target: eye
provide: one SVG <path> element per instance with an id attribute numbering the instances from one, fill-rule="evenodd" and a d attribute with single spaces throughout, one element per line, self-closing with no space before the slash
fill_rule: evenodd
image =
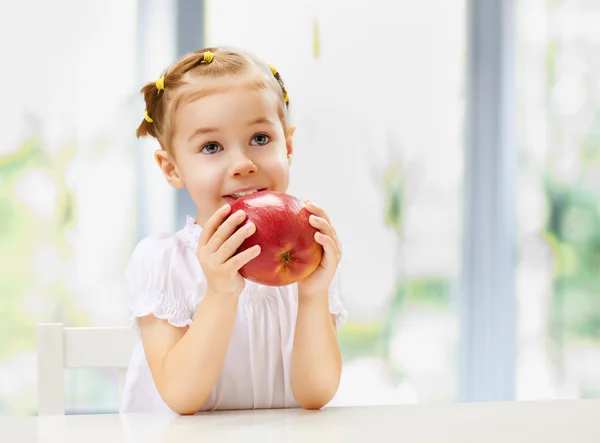
<path id="1" fill-rule="evenodd" d="M 252 140 L 251 145 L 255 145 L 262 146 L 267 144 L 270 140 L 270 136 L 269 136 L 265 134 L 258 134 L 254 136 Z"/>
<path id="2" fill-rule="evenodd" d="M 202 147 L 200 151 L 204 154 L 210 155 L 215 154 L 223 150 L 221 146 L 216 143 L 207 143 Z"/>

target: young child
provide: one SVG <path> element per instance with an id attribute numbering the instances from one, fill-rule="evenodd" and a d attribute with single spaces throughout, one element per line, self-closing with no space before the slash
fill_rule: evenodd
<path id="1" fill-rule="evenodd" d="M 288 119 L 289 96 L 281 77 L 275 68 L 241 51 L 219 48 L 208 48 L 186 55 L 169 67 L 157 81 L 142 87 L 147 112 L 137 131 L 137 137 L 152 136 L 161 144 L 154 156 L 168 183 L 175 188 L 186 188 L 196 207 L 195 219 L 189 216 L 184 227 L 176 233 L 146 237 L 136 246 L 126 270 L 128 288 L 127 301 L 138 336 L 123 391 L 121 412 L 170 412 L 185 414 L 214 410 L 301 407 L 312 410 L 325 406 L 337 392 L 341 371 L 341 359 L 336 330 L 346 321 L 347 313 L 340 300 L 338 268 L 341 257 L 341 245 L 330 220 L 323 209 L 306 199 L 311 224 L 319 231 L 314 239 L 325 248 L 320 266 L 303 281 L 284 287 L 267 287 L 245 280 L 237 270 L 261 253 L 260 248 L 254 247 L 236 255 L 237 247 L 257 229 L 253 224 L 234 232 L 245 217 L 244 213 L 230 213 L 230 204 L 242 195 L 266 189 L 287 192 L 293 151 L 293 128 Z"/>

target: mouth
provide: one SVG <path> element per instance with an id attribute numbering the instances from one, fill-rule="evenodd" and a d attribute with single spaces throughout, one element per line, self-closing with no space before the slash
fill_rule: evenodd
<path id="1" fill-rule="evenodd" d="M 224 195 L 223 198 L 228 201 L 234 201 L 242 197 L 253 194 L 259 192 L 267 190 L 269 188 L 253 188 L 255 189 L 250 189 L 240 190 L 230 194 Z"/>

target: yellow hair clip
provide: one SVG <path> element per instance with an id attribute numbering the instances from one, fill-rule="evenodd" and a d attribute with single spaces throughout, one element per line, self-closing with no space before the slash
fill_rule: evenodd
<path id="1" fill-rule="evenodd" d="M 145 111 L 145 117 L 144 117 L 147 122 L 152 123 L 153 123 L 153 119 L 148 115 L 147 111 Z"/>
<path id="2" fill-rule="evenodd" d="M 273 65 L 270 64 L 268 65 L 271 71 L 274 76 L 277 74 L 277 70 L 276 69 Z"/>
<path id="3" fill-rule="evenodd" d="M 156 80 L 156 86 L 158 90 L 164 90 L 165 88 L 164 84 L 165 78 L 166 77 L 162 76 L 160 78 Z"/>
<path id="4" fill-rule="evenodd" d="M 204 60 L 206 63 L 210 63 L 214 59 L 214 55 L 213 53 L 209 51 L 205 51 L 203 55 Z"/>
<path id="5" fill-rule="evenodd" d="M 287 91 L 286 89 L 284 99 L 285 103 L 288 103 L 289 101 L 289 95 Z"/>

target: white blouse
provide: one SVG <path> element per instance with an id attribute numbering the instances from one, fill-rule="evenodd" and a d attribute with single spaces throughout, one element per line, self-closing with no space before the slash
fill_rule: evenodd
<path id="1" fill-rule="evenodd" d="M 297 284 L 280 287 L 268 287 L 246 280 L 246 285 L 240 296 L 233 332 L 220 376 L 202 410 L 285 408 L 299 407 L 292 392 L 290 380 L 290 365 L 297 311 Z M 127 305 L 132 314 L 132 324 L 137 333 L 137 337 L 123 389 L 120 412 L 172 412 L 161 398 L 153 382 L 140 338 L 138 318 L 152 313 L 178 327 L 191 326 L 206 289 L 206 281 L 196 255 L 196 249 L 201 229 L 189 215 L 184 228 L 174 234 L 162 234 L 145 238 L 136 246 L 126 270 L 127 290 Z M 347 313 L 340 299 L 338 269 L 329 289 L 329 307 L 338 328 L 347 320 Z"/>

